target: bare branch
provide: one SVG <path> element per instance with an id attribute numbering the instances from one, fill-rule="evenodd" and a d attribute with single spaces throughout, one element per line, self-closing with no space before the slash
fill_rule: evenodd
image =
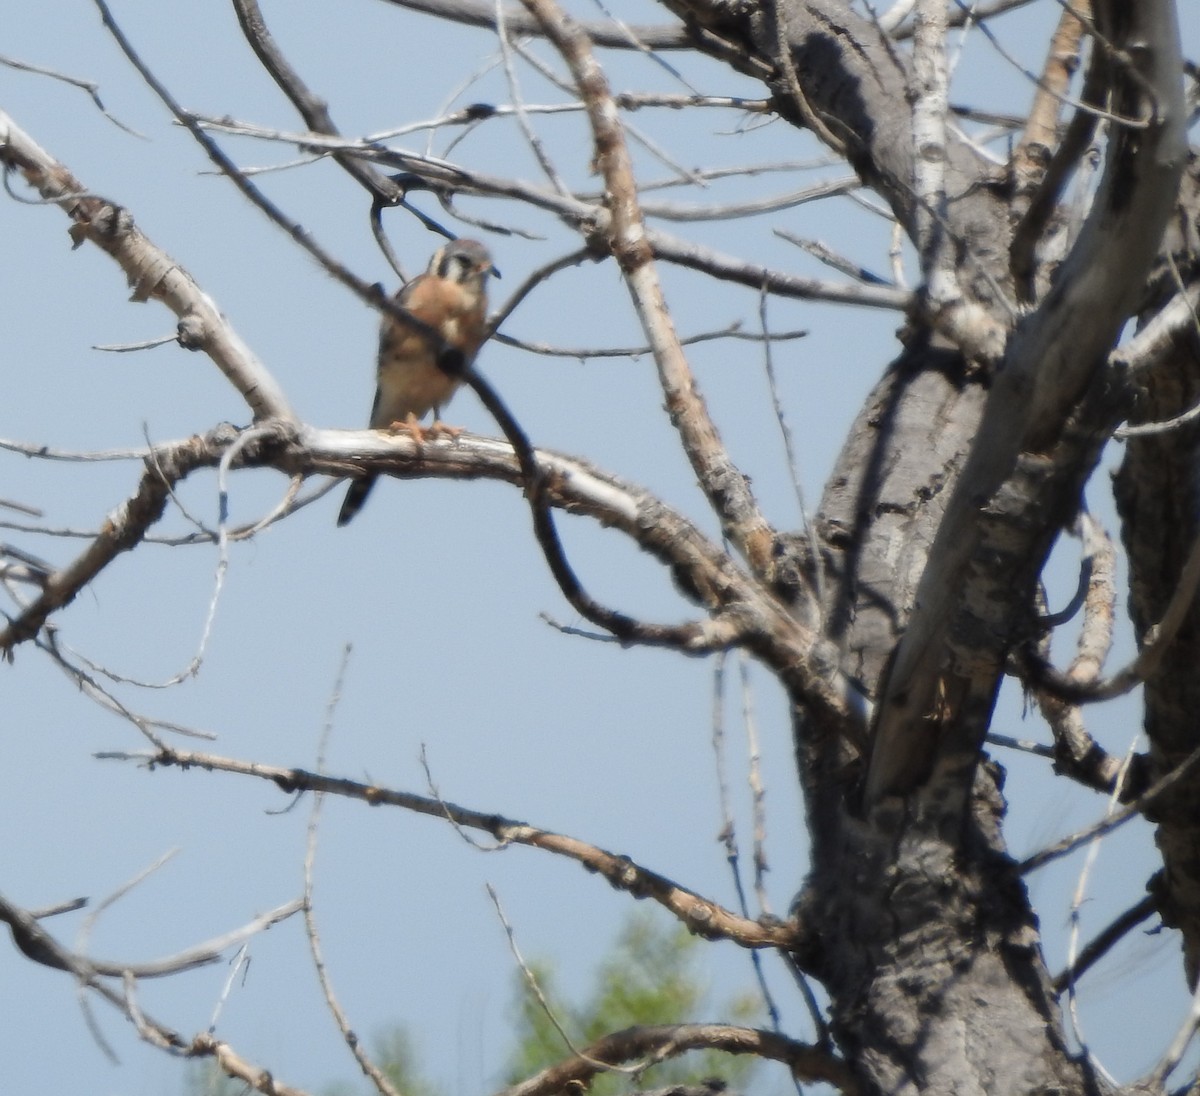
<path id="1" fill-rule="evenodd" d="M 542 468 L 523 430 L 488 383 L 470 366 L 463 373 L 464 378 L 502 428 L 513 449 L 522 473 L 523 483 L 532 514 L 535 534 L 552 575 L 568 602 L 589 621 L 609 631 L 623 642 L 669 647 L 695 654 L 722 649 L 737 643 L 741 637 L 738 625 L 724 614 L 714 613 L 710 621 L 671 626 L 648 624 L 601 604 L 587 592 L 568 559 L 558 534 L 547 495 L 547 484 Z"/>
<path id="2" fill-rule="evenodd" d="M 147 978 L 164 977 L 220 961 L 223 954 L 253 936 L 292 916 L 301 909 L 301 900 L 295 900 L 257 917 L 242 927 L 163 959 L 137 963 L 100 960 L 66 949 L 41 928 L 33 914 L 16 907 L 0 896 L 0 920 L 8 925 L 14 944 L 26 957 L 45 966 L 74 973 L 94 989 L 96 976 Z"/>
<path id="3" fill-rule="evenodd" d="M 664 1060 L 696 1049 L 710 1049 L 732 1054 L 748 1054 L 786 1064 L 797 1080 L 807 1082 L 827 1082 L 849 1096 L 859 1091 L 852 1072 L 844 1063 L 826 1051 L 796 1042 L 771 1032 L 756 1029 L 714 1024 L 680 1024 L 630 1028 L 603 1038 L 585 1048 L 584 1055 L 568 1059 L 519 1084 L 501 1091 L 497 1096 L 548 1096 L 570 1090 L 576 1085 L 585 1087 L 604 1067 L 595 1063 L 615 1064 L 648 1057 Z"/>
<path id="4" fill-rule="evenodd" d="M 1051 134 L 1039 133 L 1027 127 L 1024 148 L 1026 152 L 1024 161 L 1016 165 L 1018 185 L 1018 211 L 1024 205 L 1010 248 L 1010 266 L 1019 296 L 1026 301 L 1035 299 L 1036 248 L 1056 208 L 1063 189 L 1091 140 L 1098 121 L 1094 108 L 1101 103 L 1109 82 L 1110 62 L 1108 52 L 1093 48 L 1080 97 L 1081 103 L 1056 148 L 1050 140 Z M 1072 23 L 1065 10 L 1059 29 L 1064 36 L 1072 35 Z M 1047 91 L 1043 100 L 1046 110 L 1058 102 L 1057 96 Z M 1090 10 L 1090 0 L 1084 0 L 1079 10 Z M 1055 149 L 1047 164 L 1042 164 L 1050 148 Z M 1056 82 L 1067 75 L 1065 71 L 1055 78 Z M 1058 63 L 1048 58 L 1047 66 Z M 1083 29 L 1077 18 L 1073 23 Z"/>
<path id="5" fill-rule="evenodd" d="M 163 513 L 172 485 L 198 468 L 218 466 L 231 446 L 238 450 L 229 460 L 231 466 L 273 466 L 291 476 L 320 473 L 342 475 L 363 469 L 393 475 L 431 475 L 454 479 L 487 477 L 536 488 L 529 493 L 537 533 L 562 591 L 580 612 L 626 641 L 670 646 L 693 655 L 741 643 L 789 678 L 818 710 L 856 736 L 863 718 L 826 642 L 746 575 L 735 562 L 695 527 L 648 492 L 573 459 L 542 451 L 534 452 L 518 426 L 482 379 L 473 373 L 466 378 L 479 393 L 489 393 L 490 409 L 524 448 L 516 450 L 495 440 L 465 435 L 453 442 L 418 445 L 410 438 L 371 431 L 321 431 L 303 427 L 297 435 L 280 423 L 271 429 L 254 427 L 254 437 L 239 444 L 240 433 L 229 426 L 155 450 L 136 494 L 117 510 L 78 560 L 49 578 L 44 592 L 0 632 L 0 647 L 10 648 L 34 636 L 51 613 L 64 606 L 116 556 L 139 543 Z M 689 596 L 710 611 L 713 619 L 680 625 L 646 625 L 592 602 L 567 562 L 547 513 L 549 505 L 595 517 L 627 534 L 667 566 Z"/>
<path id="6" fill-rule="evenodd" d="M 239 1055 L 226 1043 L 217 1039 L 210 1033 L 204 1033 L 196 1036 L 187 1049 L 189 1055 L 195 1057 L 212 1057 L 227 1076 L 245 1082 L 250 1088 L 267 1096 L 309 1096 L 306 1092 L 279 1081 L 271 1072 L 248 1061 Z"/>
<path id="7" fill-rule="evenodd" d="M 583 361 L 596 358 L 630 357 L 635 359 L 648 355 L 652 352 L 648 345 L 621 347 L 571 347 L 537 343 L 510 335 L 496 335 L 496 341 L 538 355 L 561 357 Z M 808 329 L 777 332 L 772 332 L 769 337 L 757 332 L 740 330 L 741 321 L 735 320 L 725 327 L 714 331 L 704 332 L 680 338 L 680 344 L 686 346 L 724 339 L 759 343 L 791 341 L 807 337 L 809 333 Z"/>
<path id="8" fill-rule="evenodd" d="M 155 732 L 164 731 L 207 740 L 215 739 L 215 735 L 186 727 L 174 722 L 152 719 L 134 711 L 101 686 L 94 678 L 69 660 L 55 630 L 49 627 L 32 640 L 37 648 L 48 655 L 54 663 L 76 686 L 79 690 L 102 708 L 126 720 L 156 747 L 161 745 L 161 737 Z"/>
<path id="9" fill-rule="evenodd" d="M 749 905 L 741 871 L 740 855 L 726 772 L 724 715 L 725 699 L 724 690 L 726 659 L 723 654 L 716 662 L 713 675 L 714 688 L 712 712 L 712 746 L 715 760 L 719 803 L 722 819 L 722 826 L 718 836 L 724 846 L 726 859 L 742 916 L 749 917 Z M 774 1032 L 782 1034 L 781 1015 L 765 977 L 761 956 L 754 950 L 750 956 L 759 990 Z M 760 861 L 758 854 L 758 819 L 756 810 L 755 827 L 755 865 L 765 864 L 765 857 Z M 760 894 L 759 909 L 765 913 L 768 909 L 764 895 Z M 752 763 L 757 766 L 757 750 L 752 745 Z M 745 678 L 743 665 L 743 688 L 745 688 Z"/>
<path id="10" fill-rule="evenodd" d="M 1195 992 L 1186 1018 L 1160 1061 L 1143 1082 L 1145 1091 L 1163 1091 L 1167 1077 L 1179 1066 L 1184 1056 L 1200 1028 L 1200 987 Z M 1194 1076 L 1187 1088 L 1194 1087 Z"/>
<path id="11" fill-rule="evenodd" d="M 585 247 L 568 253 L 544 264 L 529 274 L 504 303 L 488 320 L 487 337 L 491 337 L 532 291 L 559 271 L 573 266 L 577 266 L 590 259 L 595 260 L 601 258 Z"/>
<path id="12" fill-rule="evenodd" d="M 1080 920 L 1079 910 L 1087 898 L 1088 885 L 1104 839 L 1101 834 L 1096 834 L 1088 844 L 1071 899 L 1068 917 L 1068 965 L 1074 965 L 1078 947 Z M 1088 1055 L 1089 1061 L 1096 1062 L 1088 1046 L 1078 1008 L 1078 996 L 1074 982 L 1069 982 L 1067 987 L 1068 1005 L 1067 1012 L 1073 1037 Z M 1136 733 L 1130 742 L 1107 803 L 1107 813 L 1111 816 L 1121 799 L 1130 771 L 1130 764 L 1134 757 L 1137 738 Z"/>
<path id="13" fill-rule="evenodd" d="M 1094 687 L 1112 644 L 1116 598 L 1116 551 L 1110 537 L 1092 515 L 1084 511 L 1079 517 L 1079 532 L 1084 548 L 1081 570 L 1081 589 L 1077 598 L 1085 611 L 1076 644 L 1076 654 L 1064 678 L 1078 684 Z M 1131 799 L 1145 789 L 1146 780 L 1146 758 L 1138 755 L 1124 761 L 1107 753 L 1086 730 L 1079 707 L 1049 690 L 1034 687 L 1037 703 L 1054 736 L 1055 748 L 1048 754 L 1054 758 L 1056 770 L 1093 789 L 1111 793 L 1120 786 L 1121 794 Z M 1041 666 L 1048 665 L 1051 634 L 1047 631 L 1040 641 L 1036 658 Z M 1029 661 L 1018 653 L 1022 667 Z"/>
<path id="14" fill-rule="evenodd" d="M 268 30 L 256 0 L 234 0 L 233 5 L 242 31 L 263 67 L 292 103 L 311 130 L 329 136 L 340 136 L 328 110 L 327 104 L 311 91 L 278 47 Z M 403 192 L 395 183 L 360 160 L 334 152 L 334 160 L 369 192 L 376 201 L 385 205 L 403 204 Z"/>
<path id="15" fill-rule="evenodd" d="M 1190 550 L 1161 620 L 1146 629 L 1138 655 L 1109 678 L 1099 681 L 1074 679 L 1071 675 L 1063 676 L 1042 659 L 1029 658 L 1033 680 L 1039 688 L 1052 692 L 1058 698 L 1076 703 L 1098 702 L 1124 695 L 1154 676 L 1190 611 L 1200 582 L 1200 538 L 1196 539 Z"/>
<path id="16" fill-rule="evenodd" d="M 518 126 L 526 142 L 546 177 L 557 192 L 563 195 L 570 195 L 571 191 L 557 170 L 538 135 L 532 126 L 527 115 L 513 58 L 513 52 L 505 19 L 505 10 L 503 0 L 496 0 L 495 8 L 496 18 L 496 33 L 509 92 Z"/>
<path id="17" fill-rule="evenodd" d="M 400 1096 L 396 1088 L 369 1055 L 351 1026 L 348 1018 L 334 990 L 325 960 L 317 925 L 314 901 L 316 849 L 324 796 L 319 791 L 313 798 L 313 804 L 306 830 L 306 845 L 304 863 L 304 896 L 302 902 L 306 935 L 313 964 L 325 1001 L 343 1040 L 361 1069 L 382 1096 Z M 333 729 L 334 717 L 343 692 L 343 685 L 351 654 L 351 645 L 345 645 L 336 677 L 326 708 L 326 713 L 317 752 L 317 769 L 324 774 L 326 749 Z"/>
<path id="18" fill-rule="evenodd" d="M 774 295 L 806 300 L 815 300 L 900 311 L 906 311 L 914 306 L 917 297 L 908 290 L 885 285 L 840 284 L 792 275 L 740 259 L 654 229 L 647 229 L 646 238 L 657 258 L 708 274 L 720 280 L 736 283 L 758 291 L 764 288 Z"/>
<path id="19" fill-rule="evenodd" d="M 159 249 L 136 226 L 128 211 L 110 202 L 86 194 L 84 185 L 25 134 L 8 115 L 0 111 L 0 163 L 18 170 L 28 183 L 46 199 L 56 203 L 72 218 L 71 236 L 77 247 L 86 240 L 96 244 L 119 264 L 133 289 L 133 301 L 160 300 L 179 318 L 178 342 L 186 349 L 203 350 L 240 392 L 258 419 L 276 418 L 295 422 L 295 415 L 277 382 L 245 345 L 213 301 L 180 265 Z"/>
<path id="20" fill-rule="evenodd" d="M 865 284 L 886 286 L 894 284 L 846 258 L 833 252 L 828 246 L 817 240 L 807 239 L 782 229 L 777 229 L 774 234 L 794 244 L 823 263 L 845 275 Z"/>
<path id="21" fill-rule="evenodd" d="M 982 0 L 982 2 L 973 2 L 968 5 L 960 3 L 948 14 L 947 24 L 951 27 L 960 27 L 970 24 L 978 24 L 991 17 L 1029 5 L 1033 0 Z M 904 40 L 912 37 L 914 32 L 912 23 L 901 22 L 889 32 L 895 40 Z M 899 16 L 902 21 L 915 4 L 915 0 L 899 0 L 894 7 L 907 9 Z"/>
<path id="22" fill-rule="evenodd" d="M 591 1059 L 578 1049 L 554 1011 L 539 984 L 537 977 L 526 961 L 517 943 L 514 931 L 505 913 L 497 893 L 490 883 L 485 887 L 506 935 L 510 950 L 533 997 L 562 1040 L 564 1045 L 576 1058 L 580 1058 L 602 1071 L 611 1068 L 619 1072 L 633 1074 L 645 1065 L 640 1063 L 632 1067 L 609 1066 L 605 1063 Z"/>
<path id="23" fill-rule="evenodd" d="M 1074 8 L 1064 5 L 1057 28 L 1050 41 L 1041 80 L 1020 141 L 1013 155 L 1013 170 L 1017 178 L 1017 188 L 1021 188 L 1023 179 L 1030 175 L 1041 175 L 1045 158 L 1056 145 L 1056 133 L 1060 108 L 1078 64 L 1084 30 L 1083 17 L 1090 17 L 1090 0 L 1075 0 Z"/>
<path id="24" fill-rule="evenodd" d="M 799 925 L 773 920 L 760 922 L 741 917 L 629 859 L 568 836 L 541 829 L 494 814 L 481 813 L 445 801 L 294 768 L 284 768 L 166 747 L 148 755 L 109 751 L 96 755 L 101 759 L 145 762 L 152 769 L 160 766 L 221 771 L 272 782 L 287 794 L 309 791 L 355 799 L 374 806 L 388 805 L 436 818 L 452 818 L 457 825 L 490 833 L 498 842 L 535 847 L 576 861 L 589 871 L 605 878 L 614 888 L 640 898 L 650 898 L 668 910 L 692 932 L 708 939 L 727 939 L 747 948 L 767 947 L 786 948 L 795 947 Z"/>
<path id="25" fill-rule="evenodd" d="M 669 50 L 694 48 L 687 33 L 675 24 L 651 25 L 617 26 L 607 23 L 586 23 L 581 25 L 584 33 L 598 46 L 607 48 Z M 487 0 L 386 0 L 398 6 L 428 14 L 463 25 L 496 29 L 495 7 Z M 505 21 L 512 34 L 543 36 L 545 32 L 539 20 L 523 12 L 512 10 L 504 12 Z"/>
<path id="26" fill-rule="evenodd" d="M 327 138 L 315 133 L 286 133 L 238 123 L 234 131 L 250 136 L 351 151 L 365 158 L 407 171 L 402 184 L 411 189 L 420 186 L 440 194 L 452 192 L 514 200 L 555 214 L 566 223 L 588 235 L 608 232 L 610 216 L 601 205 L 563 196 L 524 182 L 478 172 L 444 160 L 376 146 L 361 141 Z M 841 284 L 800 277 L 734 257 L 648 226 L 644 235 L 656 257 L 758 291 L 764 286 L 774 295 L 806 300 L 816 300 L 903 311 L 913 307 L 916 297 L 909 291 L 888 286 Z M 365 294 L 336 267 L 330 272 L 361 295 L 373 307 L 387 311 L 386 303 Z M 291 233 L 308 249 L 304 232 L 296 225 Z M 251 200 L 263 202 L 261 194 Z M 312 252 L 323 263 L 322 255 Z"/>
<path id="27" fill-rule="evenodd" d="M 95 107 L 116 126 L 135 137 L 145 140 L 145 136 L 123 122 L 106 108 L 100 96 L 98 83 L 69 75 L 58 71 L 5 56 L 0 56 L 0 65 L 20 71 L 25 71 L 59 81 L 87 92 Z"/>
<path id="28" fill-rule="evenodd" d="M 844 127 L 841 120 L 832 116 L 818 114 L 805 93 L 799 79 L 796 62 L 789 45 L 785 18 L 780 0 L 772 0 L 767 6 L 773 28 L 773 59 L 777 67 L 782 71 L 786 88 L 802 124 L 838 156 L 846 156 L 848 148 L 847 135 L 836 135 L 830 127 L 831 123 L 840 129 Z"/>

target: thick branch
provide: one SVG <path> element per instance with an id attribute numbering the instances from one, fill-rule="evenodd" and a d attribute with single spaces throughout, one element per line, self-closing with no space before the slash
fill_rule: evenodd
<path id="1" fill-rule="evenodd" d="M 274 418 L 294 421 L 295 416 L 280 386 L 239 337 L 213 301 L 177 263 L 157 247 L 137 228 L 128 210 L 88 193 L 86 186 L 32 140 L 7 115 L 0 111 L 0 164 L 16 169 L 42 197 L 59 205 L 73 220 L 71 236 L 77 246 L 87 239 L 109 254 L 123 268 L 136 301 L 159 299 L 179 318 L 179 343 L 187 349 L 204 350 L 246 400 L 258 419 Z"/>
<path id="2" fill-rule="evenodd" d="M 1178 35 L 1171 0 L 1155 0 L 1132 9 L 1111 2 L 1097 6 L 1116 46 L 1132 53 L 1126 64 L 1114 66 L 1114 104 L 1120 115 L 1147 118 L 1144 129 L 1114 125 L 1103 180 L 1085 226 L 1044 303 L 1017 327 L 991 395 L 972 452 L 951 498 L 926 565 L 914 610 L 887 681 L 868 778 L 868 799 L 908 791 L 928 774 L 939 717 L 970 703 L 985 718 L 1009 637 L 997 634 L 969 671 L 954 666 L 949 672 L 975 682 L 951 688 L 960 694 L 949 708 L 934 699 L 947 688 L 947 642 L 955 613 L 972 602 L 970 570 L 978 562 L 980 576 L 990 571 L 977 557 L 984 535 L 979 511 L 1016 470 L 1020 451 L 1035 454 L 1017 474 L 1029 485 L 1038 475 L 1032 463 L 1053 447 L 1071 412 L 1103 369 L 1105 358 L 1135 306 L 1173 205 L 1186 153 Z M 1047 530 L 1035 520 L 1006 543 L 1006 552 L 1030 551 L 1040 539 L 1048 549 Z"/>
<path id="3" fill-rule="evenodd" d="M 71 603 L 80 591 L 119 555 L 137 546 L 149 530 L 162 516 L 174 485 L 196 468 L 214 464 L 214 439 L 197 437 L 165 449 L 157 450 L 153 459 L 148 460 L 136 493 L 109 515 L 97 537 L 75 561 L 47 578 L 38 597 L 32 602 L 0 632 L 0 651 L 11 657 L 13 648 L 36 635 L 53 612 Z M 230 440 L 236 435 L 231 427 L 219 432 L 222 440 Z"/>
<path id="4" fill-rule="evenodd" d="M 664 626 L 656 640 L 692 654 L 736 644 L 745 647 L 786 678 L 790 687 L 850 737 L 862 739 L 862 715 L 851 686 L 837 669 L 836 651 L 814 630 L 806 626 L 742 570 L 729 554 L 650 492 L 565 455 L 536 450 L 536 481 L 547 505 L 592 518 L 623 533 L 669 568 L 678 590 L 708 611 L 714 619 L 681 626 Z M 528 481 L 510 445 L 496 439 L 464 435 L 454 442 L 418 444 L 408 437 L 372 431 L 292 430 L 288 423 L 273 432 L 257 426 L 252 440 L 228 426 L 153 450 L 137 493 L 111 516 L 96 538 L 76 561 L 48 578 L 44 592 L 0 633 L 0 650 L 32 638 L 53 612 L 64 606 L 119 554 L 138 544 L 163 513 L 171 485 L 200 467 L 216 467 L 231 448 L 236 448 L 230 467 L 272 467 L 289 476 L 339 475 L 366 470 L 405 478 L 494 479 L 524 487 Z"/>

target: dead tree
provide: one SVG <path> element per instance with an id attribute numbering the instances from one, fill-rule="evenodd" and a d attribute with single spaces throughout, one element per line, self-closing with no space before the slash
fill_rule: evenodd
<path id="1" fill-rule="evenodd" d="M 13 120 L 0 115 L 0 155 L 6 170 L 67 214 L 75 242 L 99 247 L 121 266 L 137 298 L 165 304 L 177 317 L 179 345 L 208 354 L 254 413 L 248 428 L 198 424 L 195 437 L 146 452 L 138 485 L 73 561 L 57 569 L 6 545 L 2 573 L 17 604 L 0 634 L 6 652 L 34 644 L 61 660 L 54 633 L 77 595 L 120 554 L 137 551 L 171 505 L 173 488 L 198 469 L 274 468 L 294 478 L 298 489 L 265 522 L 287 519 L 307 478 L 357 473 L 505 481 L 524 494 L 545 564 L 577 616 L 625 645 L 649 644 L 693 655 L 742 650 L 771 672 L 787 695 L 812 854 L 786 921 L 731 911 L 647 868 L 572 837 L 425 797 L 301 769 L 272 768 L 179 749 L 136 715 L 155 766 L 201 766 L 424 813 L 576 860 L 621 890 L 657 901 L 696 933 L 778 953 L 827 995 L 827 1039 L 708 1025 L 618 1033 L 511 1091 L 531 1096 L 585 1084 L 603 1065 L 708 1046 L 787 1062 L 795 1077 L 859 1093 L 1095 1093 L 1113 1090 L 1067 1033 L 1058 997 L 1117 936 L 1152 917 L 1177 931 L 1188 985 L 1200 975 L 1200 744 L 1193 714 L 1200 706 L 1200 622 L 1193 601 L 1200 569 L 1196 403 L 1200 400 L 1200 180 L 1186 138 L 1197 99 L 1171 0 L 1063 2 L 1026 115 L 951 102 L 950 33 L 963 23 L 975 38 L 1021 0 L 960 7 L 943 0 L 903 0 L 886 13 L 836 0 L 666 0 L 671 23 L 639 26 L 577 22 L 553 0 L 502 9 L 468 0 L 395 0 L 441 21 L 493 29 L 510 82 L 511 103 L 469 105 L 441 124 L 483 126 L 513 116 L 547 179 L 537 185 L 473 163 L 412 152 L 398 139 L 346 136 L 318 91 L 277 46 L 253 0 L 233 0 L 243 34 L 300 119 L 293 133 L 188 111 L 100 3 L 106 26 L 143 78 L 232 184 L 364 303 L 403 324 L 413 319 L 273 201 L 227 150 L 233 135 L 285 143 L 339 165 L 378 233 L 433 195 L 447 224 L 476 198 L 565 226 L 578 242 L 534 271 L 492 317 L 490 331 L 502 341 L 509 316 L 565 268 L 587 262 L 615 263 L 636 311 L 676 438 L 721 533 L 716 538 L 650 492 L 577 456 L 541 450 L 482 369 L 462 375 L 494 417 L 502 438 L 418 439 L 310 425 L 189 274 L 140 231 L 131 212 L 70 172 L 70 149 L 45 150 Z M 659 278 L 671 266 L 770 295 L 902 313 L 897 349 L 850 429 L 816 513 L 798 530 L 771 519 L 725 444 L 697 383 Z M 808 132 L 845 169 L 779 204 L 869 193 L 917 262 L 913 289 L 800 241 L 840 276 L 824 281 L 719 251 L 671 229 L 687 216 L 640 185 L 631 151 L 633 112 L 657 106 L 692 111 L 722 106 Z M 1050 728 L 1042 754 L 1061 779 L 1112 795 L 1153 829 L 1162 860 L 1146 895 L 1131 887 L 1130 912 L 1059 978 L 1048 971 L 1024 876 L 1063 848 L 1017 863 L 1005 845 L 1003 773 L 987 752 L 997 695 L 1006 674 L 1020 679 Z M 582 515 L 621 532 L 657 561 L 698 612 L 685 623 L 655 623 L 596 598 L 560 540 L 555 512 Z M 28 958 L 72 973 L 135 1017 L 144 1036 L 183 1053 L 216 1056 L 223 1069 L 265 1091 L 288 1091 L 209 1034 L 189 1038 L 137 1013 L 110 968 L 56 944 L 29 912 L 6 904 L 2 914 Z M 663 67 L 704 56 L 753 81 L 760 99 L 641 95 L 610 80 L 604 59 L 635 48 Z M 586 130 L 599 187 L 589 192 L 563 177 L 511 75 L 523 64 L 558 80 Z M 1128 606 L 1138 654 L 1126 668 L 1106 671 L 1117 596 L 1110 545 L 1082 499 L 1112 439 L 1124 444 L 1114 495 L 1129 572 Z M 1141 686 L 1149 750 L 1122 762 L 1087 733 L 1084 711 Z M 1048 557 L 1065 532 L 1084 543 L 1084 576 L 1073 612 L 1051 614 L 1040 589 Z M 1049 658 L 1053 632 L 1079 612 L 1077 655 L 1065 671 Z M 1189 1028 L 1131 1092 L 1165 1091 Z M 562 75 L 528 50 L 527 38 L 554 48 Z M 263 525 L 207 533 L 223 545 Z M 730 350 L 757 362 L 762 340 Z M 449 371 L 458 363 L 425 331 Z"/>

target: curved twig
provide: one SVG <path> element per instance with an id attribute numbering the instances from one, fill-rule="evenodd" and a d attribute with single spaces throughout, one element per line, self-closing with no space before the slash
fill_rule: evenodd
<path id="1" fill-rule="evenodd" d="M 722 1024 L 677 1024 L 633 1027 L 607 1036 L 589 1045 L 581 1055 L 571 1057 L 518 1084 L 501 1091 L 497 1096 L 546 1096 L 585 1088 L 605 1066 L 647 1057 L 663 1060 L 694 1050 L 716 1050 L 732 1054 L 748 1054 L 785 1063 L 798 1081 L 830 1083 L 849 1096 L 859 1091 L 850 1067 L 827 1051 L 800 1043 L 770 1031 Z"/>
<path id="2" fill-rule="evenodd" d="M 1093 703 L 1115 698 L 1131 691 L 1156 673 L 1166 653 L 1191 609 L 1200 581 L 1200 538 L 1196 539 L 1190 550 L 1168 604 L 1160 620 L 1145 631 L 1142 645 L 1136 657 L 1120 670 L 1104 680 L 1076 680 L 1072 675 L 1059 672 L 1042 658 L 1031 655 L 1026 659 L 1031 681 L 1040 689 L 1044 689 L 1060 699 L 1075 703 Z"/>
<path id="3" fill-rule="evenodd" d="M 591 596 L 580 581 L 563 548 L 546 494 L 545 478 L 527 436 L 490 384 L 471 365 L 463 374 L 465 382 L 472 388 L 501 428 L 512 446 L 522 472 L 523 483 L 532 514 L 535 534 L 552 575 L 565 598 L 587 620 L 605 629 L 624 642 L 670 647 L 693 653 L 705 653 L 735 645 L 741 638 L 740 629 L 730 618 L 715 614 L 711 621 L 672 626 L 647 624 L 603 605 Z"/>

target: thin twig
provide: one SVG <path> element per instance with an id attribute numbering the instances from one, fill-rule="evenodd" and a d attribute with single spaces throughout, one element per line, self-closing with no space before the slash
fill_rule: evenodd
<path id="1" fill-rule="evenodd" d="M 645 1063 L 637 1063 L 632 1066 L 621 1066 L 588 1057 L 583 1051 L 579 1050 L 559 1019 L 542 990 L 536 976 L 526 961 L 517 943 L 514 931 L 505 913 L 494 887 L 489 882 L 484 886 L 505 932 L 510 950 L 533 997 L 562 1040 L 568 1050 L 587 1065 L 594 1067 L 600 1072 L 614 1071 L 633 1075 L 645 1068 Z"/>
<path id="2" fill-rule="evenodd" d="M 499 42 L 504 71 L 517 124 L 526 142 L 550 183 L 561 195 L 570 196 L 571 191 L 559 173 L 536 132 L 533 128 L 525 111 L 523 98 L 513 58 L 505 16 L 504 0 L 496 0 L 495 6 L 496 22 L 496 35 Z"/>
<path id="3" fill-rule="evenodd" d="M 1072 897 L 1069 914 L 1068 949 L 1068 968 L 1074 967 L 1077 959 L 1080 924 L 1080 909 L 1086 899 L 1088 883 L 1098 857 L 1102 841 L 1102 835 L 1096 834 L 1089 843 Z M 1078 1002 L 1074 981 L 1067 984 L 1068 1012 L 1073 1036 L 1086 1055 L 1092 1067 L 1107 1075 L 1106 1071 L 1092 1052 L 1084 1034 L 1078 1010 Z M 1112 789 L 1107 806 L 1107 813 L 1111 816 L 1117 809 L 1135 751 L 1137 735 L 1130 742 L 1123 764 Z"/>
<path id="4" fill-rule="evenodd" d="M 802 527 L 817 565 L 813 569 L 815 601 L 814 606 L 825 605 L 824 577 L 819 560 L 819 547 L 813 532 L 801 480 L 800 467 L 792 431 L 787 421 L 779 391 L 772 350 L 773 336 L 768 323 L 766 292 L 759 292 L 759 314 L 763 343 L 763 363 L 775 419 L 783 442 L 788 471 Z"/>
<path id="5" fill-rule="evenodd" d="M 229 972 L 214 1007 L 207 1030 L 209 1035 L 214 1034 L 218 1025 L 221 1014 L 239 974 L 245 975 L 249 967 L 249 954 L 247 946 L 243 945 L 239 948 L 230 964 Z"/>
<path id="6" fill-rule="evenodd" d="M 306 841 L 303 868 L 304 889 L 303 906 L 306 937 L 317 978 L 330 1013 L 346 1045 L 361 1069 L 382 1096 L 401 1096 L 386 1075 L 369 1056 L 353 1029 L 335 993 L 324 957 L 317 925 L 313 897 L 315 886 L 315 860 L 324 794 L 316 791 L 306 829 Z M 317 747 L 317 771 L 324 773 L 328 744 L 332 735 L 337 708 L 343 695 L 345 680 L 352 653 L 352 645 L 346 644 L 343 648 L 333 686 L 328 700 Z"/>
<path id="7" fill-rule="evenodd" d="M 1152 895 L 1148 895 L 1119 915 L 1080 950 L 1078 955 L 1053 981 L 1055 992 L 1062 993 L 1067 986 L 1075 983 L 1121 939 L 1130 931 L 1157 913 L 1157 903 Z"/>
<path id="8" fill-rule="evenodd" d="M 1135 800 L 1088 827 L 1055 843 L 1025 859 L 1018 866 L 1021 874 L 1027 874 L 1067 855 L 1096 837 L 1111 832 L 1149 809 L 1158 798 L 1189 774 L 1200 760 L 1199 746 Z"/>
<path id="9" fill-rule="evenodd" d="M 1179 1065 L 1200 1027 L 1200 986 L 1195 991 L 1186 1017 L 1171 1043 L 1156 1066 L 1142 1083 L 1144 1092 L 1158 1092 L 1163 1091 L 1166 1079 Z M 1188 1091 L 1194 1091 L 1195 1077 L 1188 1087 Z"/>
<path id="10" fill-rule="evenodd" d="M 653 353 L 649 345 L 618 347 L 569 347 L 532 342 L 509 335 L 500 334 L 495 337 L 498 342 L 532 353 L 544 356 L 562 357 L 583 361 L 602 358 L 627 357 L 636 359 Z M 760 343 L 765 341 L 765 336 L 759 332 L 740 330 L 741 320 L 735 320 L 722 329 L 681 337 L 680 345 L 687 346 L 725 339 Z M 806 329 L 771 332 L 770 339 L 775 342 L 791 341 L 807 337 L 810 332 Z"/>
<path id="11" fill-rule="evenodd" d="M 715 663 L 713 677 L 712 740 L 718 786 L 718 799 L 722 822 L 719 838 L 723 843 L 739 909 L 743 916 L 749 917 L 749 908 L 740 866 L 740 855 L 726 771 L 724 718 L 726 657 L 722 654 Z M 752 965 L 759 990 L 773 1030 L 782 1034 L 781 1014 L 768 986 L 759 953 L 751 952 Z"/>
<path id="12" fill-rule="evenodd" d="M 24 71 L 50 78 L 80 89 L 87 93 L 98 110 L 115 125 L 127 133 L 142 140 L 148 139 L 145 135 L 120 120 L 106 108 L 99 94 L 99 83 L 68 75 L 59 71 L 0 55 L 0 64 L 18 71 Z"/>

